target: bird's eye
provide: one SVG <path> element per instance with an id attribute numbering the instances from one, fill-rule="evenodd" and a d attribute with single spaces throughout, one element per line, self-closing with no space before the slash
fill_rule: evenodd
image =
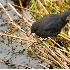
<path id="1" fill-rule="evenodd" d="M 37 27 L 35 27 L 34 31 L 38 30 L 37 29 Z"/>

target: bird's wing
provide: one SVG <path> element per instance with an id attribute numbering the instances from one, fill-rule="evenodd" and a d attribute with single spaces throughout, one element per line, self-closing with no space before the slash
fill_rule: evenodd
<path id="1" fill-rule="evenodd" d="M 45 29 L 46 31 L 46 28 L 49 29 L 48 27 L 52 26 L 51 25 L 51 21 L 53 25 L 53 22 L 56 22 L 55 20 L 59 19 L 58 18 L 58 15 L 54 14 L 50 14 L 46 16 L 45 16 L 37 21 L 36 24 L 37 27 L 38 25 L 38 30 L 41 31 Z M 53 21 L 53 20 L 54 20 L 55 21 Z"/>
<path id="2" fill-rule="evenodd" d="M 57 20 L 59 18 L 57 14 L 50 14 L 48 15 L 43 17 L 42 20 L 46 23 L 47 20 L 47 24 L 54 20 Z"/>
<path id="3" fill-rule="evenodd" d="M 45 37 L 43 38 L 48 37 L 59 35 L 57 34 L 60 33 L 61 29 L 60 25 L 61 26 L 60 24 L 62 23 L 61 19 L 57 19 L 59 20 L 53 20 L 51 23 L 47 24 L 47 27 L 46 24 L 44 28 L 41 32 L 41 37 Z"/>
<path id="4" fill-rule="evenodd" d="M 57 19 L 59 20 L 54 20 L 46 26 L 45 25 L 45 29 L 44 29 L 47 33 L 48 31 L 52 33 L 57 32 L 61 30 L 61 23 L 63 23 L 61 19 Z"/>

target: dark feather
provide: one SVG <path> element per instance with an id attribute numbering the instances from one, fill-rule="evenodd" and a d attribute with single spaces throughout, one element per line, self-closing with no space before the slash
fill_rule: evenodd
<path id="1" fill-rule="evenodd" d="M 49 14 L 43 17 L 35 22 L 34 23 L 31 28 L 31 33 L 34 33 L 40 37 L 44 38 L 56 36 L 60 33 L 61 30 L 69 21 L 65 19 L 70 15 L 70 9 L 65 10 L 67 11 L 61 13 L 55 14 Z"/>

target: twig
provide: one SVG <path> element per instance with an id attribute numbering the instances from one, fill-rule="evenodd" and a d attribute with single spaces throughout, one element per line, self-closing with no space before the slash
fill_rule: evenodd
<path id="1" fill-rule="evenodd" d="M 57 34 L 67 40 L 70 41 L 70 39 L 69 39 L 70 37 L 65 34 L 64 35 L 66 35 L 64 36 L 62 34 Z M 65 36 L 66 36 L 66 37 Z M 68 38 L 67 38 L 68 37 Z"/>
<path id="2" fill-rule="evenodd" d="M 52 39 L 49 37 L 48 38 L 52 41 L 58 46 L 64 50 L 66 50 L 64 48 L 57 43 Z"/>
<path id="3" fill-rule="evenodd" d="M 13 21 L 11 17 L 10 17 L 8 12 L 6 10 L 0 2 L 0 5 L 3 9 L 10 20 L 11 21 Z"/>
<path id="4" fill-rule="evenodd" d="M 69 67 L 61 61 L 55 53 L 49 48 L 45 42 L 42 43 L 47 47 L 45 48 L 49 49 L 47 50 L 55 59 L 56 61 L 57 59 L 58 64 L 63 68 L 67 69 L 68 68 L 69 70 Z"/>
<path id="5" fill-rule="evenodd" d="M 42 15 L 44 15 L 44 14 L 34 10 L 32 10 L 25 8 L 19 6 L 14 4 L 11 4 L 11 5 L 16 7 L 19 8 L 30 11 L 31 12 Z"/>
<path id="6" fill-rule="evenodd" d="M 44 65 L 40 63 L 37 64 L 39 65 L 46 69 L 50 69 L 48 68 Z"/>
<path id="7" fill-rule="evenodd" d="M 15 36 L 2 33 L 0 33 L 1 36 L 8 36 L 14 38 L 23 40 L 28 41 L 26 38 L 23 38 Z"/>
<path id="8" fill-rule="evenodd" d="M 41 0 L 37 0 L 37 1 L 42 8 L 43 6 L 43 8 L 46 12 L 46 14 L 50 14 L 48 12 L 40 1 Z"/>
<path id="9" fill-rule="evenodd" d="M 0 4 L 3 9 L 10 20 L 11 22 L 11 24 L 15 25 L 17 28 L 23 32 L 24 32 L 25 37 L 28 38 L 26 34 L 28 34 L 26 32 L 13 22 L 13 21 L 9 14 L 6 10 L 1 3 Z M 20 15 L 18 12 L 17 13 Z"/>
<path id="10" fill-rule="evenodd" d="M 17 12 L 15 8 L 9 3 L 8 3 L 17 14 L 20 18 L 22 18 L 31 26 L 33 25 L 29 22 Z"/>

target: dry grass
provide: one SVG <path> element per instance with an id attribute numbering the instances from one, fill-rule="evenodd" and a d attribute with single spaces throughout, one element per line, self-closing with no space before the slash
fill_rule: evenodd
<path id="1" fill-rule="evenodd" d="M 30 18 L 27 17 L 25 13 L 24 12 L 25 17 L 24 17 L 18 13 L 14 7 L 20 8 L 22 11 L 23 13 L 25 9 L 26 10 L 30 11 L 34 18 L 38 19 L 42 17 L 44 15 L 46 15 L 50 13 L 58 13 L 63 11 L 68 8 L 69 8 L 69 5 L 67 4 L 68 2 L 67 3 L 63 1 L 63 2 L 60 0 L 42 0 L 44 1 L 40 0 L 38 0 L 34 1 L 36 0 L 31 0 L 32 4 L 33 5 L 29 6 L 29 10 L 28 8 L 24 8 L 22 5 L 21 0 L 19 0 L 20 6 L 19 6 L 12 4 L 9 3 L 9 4 L 12 8 L 17 14 L 20 18 L 19 23 L 20 23 L 22 24 L 18 24 L 18 23 L 17 21 L 17 25 L 14 20 L 12 20 L 11 16 L 10 16 L 2 4 L 0 2 L 0 5 L 8 17 L 9 18 L 9 22 L 10 28 L 9 28 L 11 31 L 8 30 L 6 33 L 0 33 L 1 36 L 11 37 L 12 39 L 15 38 L 16 40 L 19 39 L 22 41 L 24 41 L 28 43 L 29 47 L 25 49 L 28 50 L 29 54 L 32 55 L 36 56 L 37 58 L 41 59 L 45 62 L 49 61 L 55 65 L 56 65 L 61 68 L 65 69 L 69 69 L 70 67 L 70 35 L 69 37 L 68 33 L 70 29 L 70 25 L 69 27 L 70 24 L 66 25 L 62 30 L 60 34 L 57 36 L 57 40 L 56 41 L 53 39 L 49 37 L 49 38 L 45 40 L 41 40 L 41 38 L 35 37 L 31 35 L 29 37 L 28 32 L 30 31 L 30 28 L 32 24 L 31 25 L 31 21 L 33 23 L 34 21 Z M 22 32 L 24 37 L 22 38 L 19 34 L 15 35 L 13 34 L 17 29 Z M 26 23 L 24 23 L 25 21 L 28 25 L 29 29 L 29 31 L 26 31 L 24 27 L 23 29 L 24 24 Z M 41 63 L 37 64 L 47 69 L 49 67 L 47 67 Z M 21 23 L 22 21 L 23 23 Z M 12 29 L 13 27 L 13 31 Z"/>

